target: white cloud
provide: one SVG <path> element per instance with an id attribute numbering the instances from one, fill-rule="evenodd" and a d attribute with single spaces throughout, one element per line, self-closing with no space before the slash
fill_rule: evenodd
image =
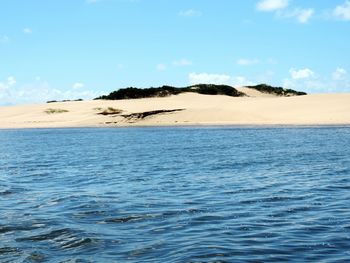
<path id="1" fill-rule="evenodd" d="M 333 11 L 333 16 L 337 18 L 342 20 L 349 21 L 350 19 L 350 1 L 348 0 L 341 5 L 336 6 L 336 7 Z"/>
<path id="2" fill-rule="evenodd" d="M 183 11 L 181 11 L 177 14 L 180 16 L 187 17 L 197 17 L 202 15 L 203 14 L 199 11 L 191 9 Z"/>
<path id="3" fill-rule="evenodd" d="M 296 8 L 293 10 L 287 8 L 289 5 L 290 0 L 262 0 L 258 2 L 256 6 L 257 10 L 267 12 L 275 12 L 275 13 L 278 17 L 287 18 L 293 18 L 297 19 L 298 22 L 303 24 L 308 22 L 314 14 L 314 9 L 310 8 L 306 9 L 298 8 Z"/>
<path id="4" fill-rule="evenodd" d="M 75 83 L 74 83 L 72 87 L 73 89 L 74 90 L 78 90 L 84 88 L 85 85 L 83 83 L 77 82 Z"/>
<path id="5" fill-rule="evenodd" d="M 24 28 L 23 31 L 23 33 L 28 34 L 32 34 L 32 29 L 30 28 Z"/>
<path id="6" fill-rule="evenodd" d="M 161 63 L 157 65 L 156 68 L 158 71 L 165 71 L 167 68 L 168 67 L 164 64 Z"/>
<path id="7" fill-rule="evenodd" d="M 237 59 L 237 64 L 240 65 L 246 66 L 251 65 L 258 64 L 261 62 L 257 59 L 248 59 L 242 58 L 238 60 Z"/>
<path id="8" fill-rule="evenodd" d="M 313 77 L 315 75 L 313 71 L 308 68 L 297 70 L 293 68 L 289 71 L 293 79 L 305 79 Z"/>
<path id="9" fill-rule="evenodd" d="M 345 78 L 347 75 L 347 71 L 345 69 L 341 68 L 337 68 L 332 74 L 333 81 L 334 80 L 341 80 L 345 79 Z"/>
<path id="10" fill-rule="evenodd" d="M 230 84 L 231 76 L 224 74 L 217 74 L 199 73 L 190 73 L 189 76 L 189 82 L 192 84 Z"/>
<path id="11" fill-rule="evenodd" d="M 298 22 L 304 24 L 308 22 L 314 14 L 314 10 L 310 8 L 308 9 L 301 9 L 297 8 L 292 11 L 289 11 L 279 12 L 278 15 L 279 16 L 283 18 L 296 18 Z"/>
<path id="12" fill-rule="evenodd" d="M 262 0 L 258 2 L 256 6 L 257 10 L 261 11 L 268 12 L 279 10 L 286 8 L 289 4 L 289 0 Z"/>
<path id="13" fill-rule="evenodd" d="M 183 59 L 175 61 L 173 63 L 174 66 L 188 66 L 192 65 L 192 61 L 186 59 Z"/>

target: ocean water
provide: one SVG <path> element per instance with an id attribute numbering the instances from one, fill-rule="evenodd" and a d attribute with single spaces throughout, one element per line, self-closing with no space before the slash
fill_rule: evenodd
<path id="1" fill-rule="evenodd" d="M 203 127 L 199 128 L 154 128 L 0 130 L 0 262 L 289 262 L 350 262 L 350 127 L 286 128 L 266 128 Z"/>

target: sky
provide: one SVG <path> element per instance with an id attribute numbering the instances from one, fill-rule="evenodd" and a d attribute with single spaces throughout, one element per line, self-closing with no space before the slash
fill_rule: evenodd
<path id="1" fill-rule="evenodd" d="M 201 83 L 226 84 L 234 86 L 252 85 L 262 83 L 314 93 L 325 92 L 350 92 L 350 0 L 58 0 L 54 1 L 40 0 L 0 0 L 0 105 L 44 102 L 48 100 L 75 99 L 90 99 L 117 89 L 132 86 L 144 88 L 165 85 L 182 86 Z"/>

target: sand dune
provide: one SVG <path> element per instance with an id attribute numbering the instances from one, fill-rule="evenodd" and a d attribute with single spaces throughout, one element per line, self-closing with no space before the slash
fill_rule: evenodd
<path id="1" fill-rule="evenodd" d="M 254 92 L 248 97 L 238 97 L 203 95 L 188 93 L 162 98 L 152 98 L 131 100 L 109 101 L 100 100 L 76 102 L 62 102 L 46 104 L 0 107 L 0 128 L 35 128 L 68 127 L 103 127 L 126 126 L 151 126 L 174 125 L 337 125 L 350 124 L 350 93 L 342 94 L 317 94 L 293 97 L 277 97 Z M 180 111 L 157 114 L 140 119 L 123 117 L 119 114 L 114 116 L 110 115 L 105 116 L 97 114 L 107 107 L 111 107 L 123 110 L 123 114 L 127 114 L 158 110 L 184 109 Z M 48 114 L 44 112 L 49 108 L 67 110 L 68 112 Z"/>

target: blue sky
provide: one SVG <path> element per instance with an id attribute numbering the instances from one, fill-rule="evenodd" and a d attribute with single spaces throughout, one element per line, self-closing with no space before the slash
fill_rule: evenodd
<path id="1" fill-rule="evenodd" d="M 250 84 L 265 83 L 311 92 L 350 92 L 350 0 L 319 0 L 315 1 L 287 0 L 118 0 L 61 0 L 57 1 L 35 0 L 0 0 L 0 105 L 23 103 L 42 102 L 53 99 L 91 98 L 127 86 L 147 87 L 165 84 L 179 86 L 197 83 L 222 83 L 238 86 Z"/>

